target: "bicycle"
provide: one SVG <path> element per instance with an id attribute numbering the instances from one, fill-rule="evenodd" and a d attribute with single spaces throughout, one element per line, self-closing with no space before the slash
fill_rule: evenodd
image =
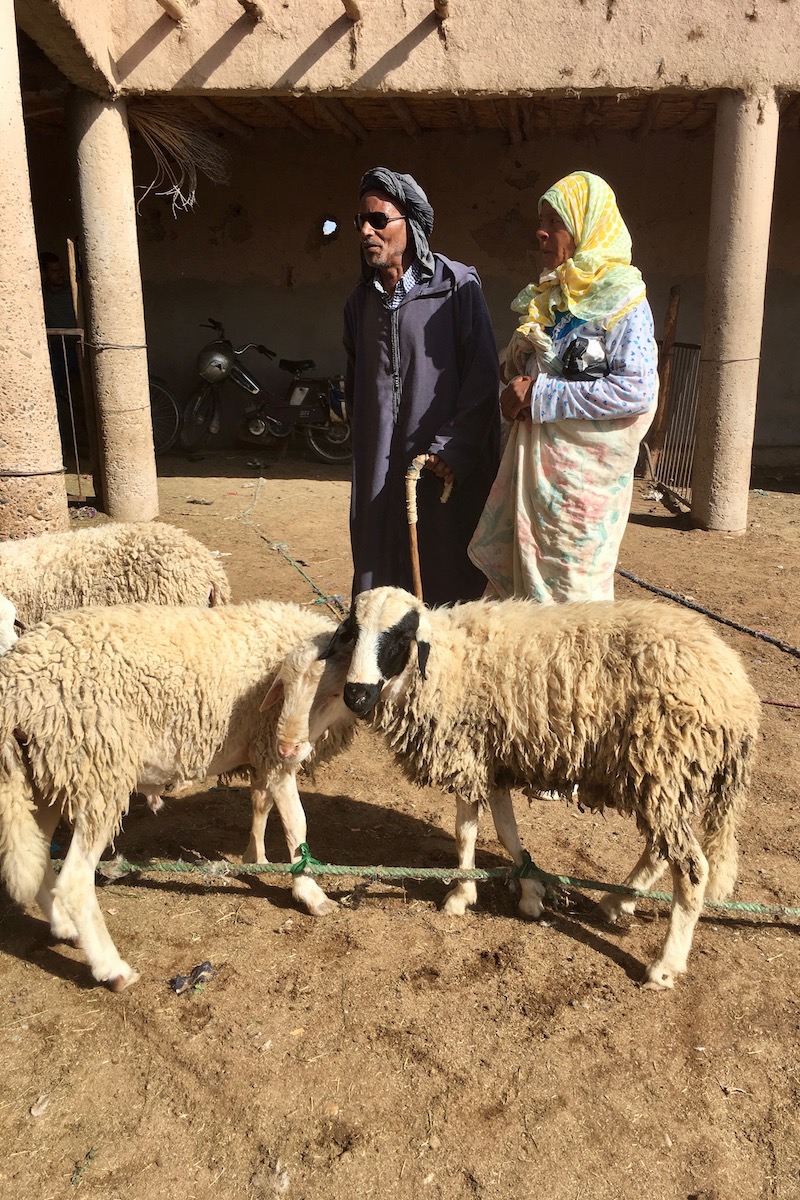
<path id="1" fill-rule="evenodd" d="M 149 380 L 150 401 L 154 449 L 157 456 L 169 450 L 175 442 L 181 425 L 181 412 L 177 403 L 164 380 L 151 374 Z"/>

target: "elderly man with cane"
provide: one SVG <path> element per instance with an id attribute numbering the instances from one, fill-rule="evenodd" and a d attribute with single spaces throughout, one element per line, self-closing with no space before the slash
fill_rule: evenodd
<path id="1" fill-rule="evenodd" d="M 354 570 L 353 594 L 386 584 L 414 590 L 405 498 L 405 473 L 415 456 L 426 456 L 418 489 L 419 554 L 425 598 L 430 605 L 472 600 L 483 594 L 487 580 L 467 557 L 467 547 L 496 474 L 499 455 L 498 357 L 490 319 L 476 270 L 432 252 L 427 241 L 433 227 L 433 209 L 413 177 L 377 166 L 362 177 L 356 223 L 361 243 L 362 279 L 345 303 L 344 342 L 347 355 L 346 396 L 353 432 L 353 476 L 350 523 Z M 453 485 L 447 503 L 441 503 L 444 487 Z"/>

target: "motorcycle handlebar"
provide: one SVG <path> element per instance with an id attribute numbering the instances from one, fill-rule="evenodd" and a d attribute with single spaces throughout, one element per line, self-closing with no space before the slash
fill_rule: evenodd
<path id="1" fill-rule="evenodd" d="M 240 355 L 250 348 L 255 348 L 259 353 L 271 359 L 276 358 L 276 353 L 262 344 L 248 343 L 233 352 L 238 356 Z"/>
<path id="2" fill-rule="evenodd" d="M 277 352 L 273 351 L 262 344 L 248 343 L 233 352 L 238 356 L 242 354 L 247 350 L 254 347 L 259 353 L 271 359 L 275 358 Z M 221 338 L 225 338 L 224 328 L 222 322 L 216 321 L 213 317 L 209 317 L 207 323 L 201 323 L 201 328 L 210 328 L 219 334 Z"/>

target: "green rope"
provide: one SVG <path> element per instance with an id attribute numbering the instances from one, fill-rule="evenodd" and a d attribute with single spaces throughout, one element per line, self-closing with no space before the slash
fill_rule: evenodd
<path id="1" fill-rule="evenodd" d="M 300 858 L 294 863 L 237 864 L 224 861 L 201 863 L 162 860 L 141 864 L 132 863 L 121 857 L 99 862 L 97 872 L 108 880 L 136 873 L 193 873 L 213 877 L 271 874 L 281 875 L 344 876 L 373 880 L 441 880 L 449 882 L 459 880 L 485 881 L 498 880 L 507 882 L 514 877 L 535 879 L 548 887 L 573 887 L 668 903 L 673 902 L 671 893 L 653 892 L 566 875 L 553 874 L 539 869 L 526 851 L 522 866 L 484 869 L 363 866 L 342 866 L 322 863 L 311 855 L 306 843 L 299 846 Z M 800 908 L 781 905 L 767 905 L 745 902 L 705 900 L 704 907 L 719 910 L 789 917 L 800 917 Z M 58 860 L 53 865 L 57 868 L 63 864 Z"/>
<path id="2" fill-rule="evenodd" d="M 328 596 L 303 569 L 299 562 L 290 554 L 286 543 L 271 540 L 257 529 L 258 534 L 271 548 L 282 556 L 289 564 L 293 566 L 318 596 L 318 602 L 326 605 L 338 620 L 345 615 L 347 611 L 339 596 Z"/>

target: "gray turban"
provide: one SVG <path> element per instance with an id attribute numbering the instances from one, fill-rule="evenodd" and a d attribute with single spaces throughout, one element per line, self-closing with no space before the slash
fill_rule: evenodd
<path id="1" fill-rule="evenodd" d="M 416 256 L 423 269 L 423 276 L 432 277 L 434 269 L 434 259 L 428 243 L 428 237 L 432 232 L 434 220 L 434 211 L 428 201 L 426 194 L 411 175 L 392 171 L 384 167 L 376 167 L 365 173 L 361 180 L 359 191 L 359 200 L 369 191 L 380 191 L 386 194 L 402 208 L 406 217 Z M 373 273 L 361 259 L 364 276 L 369 276 Z"/>

